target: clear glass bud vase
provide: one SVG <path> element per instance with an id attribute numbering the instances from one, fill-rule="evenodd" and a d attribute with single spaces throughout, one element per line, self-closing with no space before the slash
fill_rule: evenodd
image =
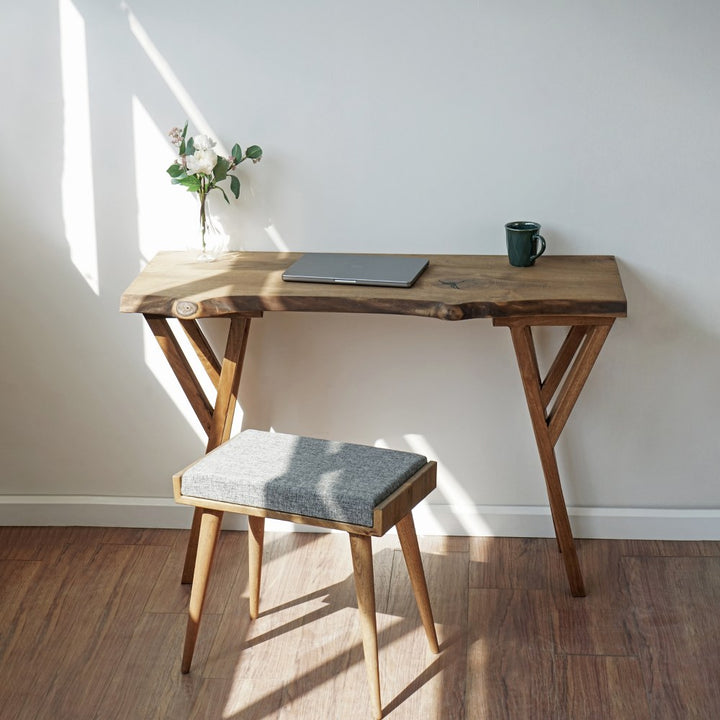
<path id="1" fill-rule="evenodd" d="M 196 260 L 202 262 L 214 262 L 224 249 L 223 244 L 223 237 L 214 223 L 210 213 L 207 193 L 199 193 L 200 206 L 199 225 L 199 234 L 201 251 Z"/>

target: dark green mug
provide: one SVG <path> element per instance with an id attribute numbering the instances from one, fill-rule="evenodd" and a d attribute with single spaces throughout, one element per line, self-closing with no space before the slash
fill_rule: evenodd
<path id="1" fill-rule="evenodd" d="M 505 224 L 508 256 L 511 266 L 524 267 L 533 265 L 536 259 L 544 253 L 546 248 L 545 240 L 539 233 L 541 227 L 538 223 L 526 221 L 516 221 Z"/>

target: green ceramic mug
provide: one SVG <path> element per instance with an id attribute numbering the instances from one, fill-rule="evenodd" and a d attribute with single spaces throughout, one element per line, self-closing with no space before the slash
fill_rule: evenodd
<path id="1" fill-rule="evenodd" d="M 505 224 L 508 256 L 510 264 L 517 267 L 525 267 L 533 265 L 536 259 L 544 253 L 546 248 L 545 240 L 539 233 L 541 227 L 538 223 L 526 221 L 516 221 Z"/>

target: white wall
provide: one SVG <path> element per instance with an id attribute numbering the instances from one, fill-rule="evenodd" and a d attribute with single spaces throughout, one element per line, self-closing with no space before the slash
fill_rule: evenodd
<path id="1" fill-rule="evenodd" d="M 169 475 L 203 451 L 197 428 L 139 317 L 118 314 L 118 298 L 144 261 L 158 249 L 183 247 L 194 234 L 195 206 L 163 173 L 173 156 L 164 133 L 186 119 L 227 145 L 260 143 L 266 152 L 261 165 L 243 167 L 241 201 L 217 210 L 234 248 L 459 253 L 503 253 L 503 222 L 520 218 L 541 221 L 551 254 L 616 254 L 629 302 L 629 318 L 617 322 L 557 450 L 577 534 L 720 537 L 718 421 L 720 349 L 718 207 L 720 87 L 720 5 L 711 0 L 682 3 L 669 0 L 534 2 L 402 0 L 398 2 L 214 2 L 202 6 L 181 0 L 33 2 L 4 6 L 0 45 L 3 72 L 2 153 L 2 398 L 0 523 L 47 522 L 172 523 Z M 507 331 L 480 320 L 454 324 L 415 318 L 269 314 L 253 327 L 237 424 L 426 450 L 441 463 L 440 485 L 420 521 L 428 532 L 550 533 L 541 472 Z M 538 341 L 545 355 L 558 337 L 547 331 Z"/>

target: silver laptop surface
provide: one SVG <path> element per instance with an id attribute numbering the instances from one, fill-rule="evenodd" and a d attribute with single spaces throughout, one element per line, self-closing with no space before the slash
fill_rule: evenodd
<path id="1" fill-rule="evenodd" d="M 282 278 L 287 281 L 330 283 L 402 287 L 411 287 L 429 263 L 427 258 L 407 257 L 385 254 L 312 253 L 306 253 L 283 273 Z"/>

